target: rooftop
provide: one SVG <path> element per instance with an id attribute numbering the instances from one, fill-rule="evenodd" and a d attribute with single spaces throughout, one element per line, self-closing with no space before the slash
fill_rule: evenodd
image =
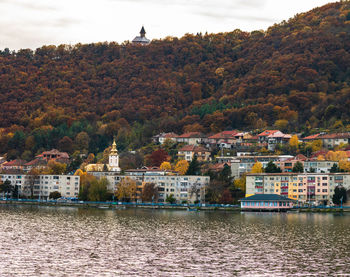
<path id="1" fill-rule="evenodd" d="M 186 145 L 184 146 L 178 150 L 181 151 L 185 151 L 200 152 L 211 152 L 203 147 L 191 145 Z"/>
<path id="2" fill-rule="evenodd" d="M 239 201 L 296 201 L 294 200 L 280 195 L 274 194 L 256 194 L 242 199 Z"/>
<path id="3" fill-rule="evenodd" d="M 201 138 L 206 136 L 200 132 L 189 132 L 178 136 L 178 138 Z"/>
<path id="4" fill-rule="evenodd" d="M 350 132 L 346 132 L 348 133 L 339 133 L 327 134 L 319 136 L 320 139 L 343 139 L 341 138 L 349 139 L 350 137 Z"/>
<path id="5" fill-rule="evenodd" d="M 234 138 L 239 134 L 244 135 L 241 133 L 236 132 L 238 131 L 224 131 L 213 135 L 207 138 L 212 139 L 225 139 Z"/>

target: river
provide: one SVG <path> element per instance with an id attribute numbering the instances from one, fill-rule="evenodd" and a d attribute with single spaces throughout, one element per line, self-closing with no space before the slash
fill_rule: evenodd
<path id="1" fill-rule="evenodd" d="M 145 210 L 141 209 L 109 210 L 56 207 L 4 206 L 0 207 L 1 234 L 0 239 L 1 254 L 0 263 L 0 276 L 292 276 L 329 276 L 350 274 L 350 215 L 325 214 L 261 213 L 239 213 L 215 211 L 195 212 L 168 210 Z"/>

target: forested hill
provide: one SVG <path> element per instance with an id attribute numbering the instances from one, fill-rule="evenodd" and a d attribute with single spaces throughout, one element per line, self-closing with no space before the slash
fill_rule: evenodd
<path id="1" fill-rule="evenodd" d="M 137 46 L 129 44 L 105 43 L 51 46 L 44 46 L 33 51 L 28 49 L 12 52 L 6 49 L 0 53 L 0 124 L 3 129 L 0 146 L 7 151 L 5 142 L 17 131 L 22 131 L 21 137 L 25 140 L 30 136 L 46 141 L 41 144 L 35 140 L 36 147 L 55 147 L 63 136 L 69 136 L 73 141 L 78 131 L 85 131 L 92 137 L 111 137 L 116 134 L 126 145 L 128 140 L 142 143 L 144 137 L 160 131 L 176 131 L 199 130 L 205 132 L 214 132 L 226 129 L 245 129 L 262 128 L 273 125 L 289 131 L 306 131 L 313 127 L 340 128 L 350 123 L 350 1 L 329 4 L 297 16 L 288 21 L 277 24 L 264 31 L 245 32 L 238 30 L 229 33 L 188 35 L 181 38 L 167 38 L 163 40 L 155 40 L 148 46 Z M 102 150 L 98 147 L 108 142 L 98 143 L 88 147 L 95 152 Z"/>

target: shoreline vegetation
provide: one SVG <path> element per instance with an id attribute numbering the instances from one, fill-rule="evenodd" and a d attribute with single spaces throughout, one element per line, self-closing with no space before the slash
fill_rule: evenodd
<path id="1" fill-rule="evenodd" d="M 243 211 L 239 205 L 206 204 L 201 205 L 197 204 L 177 204 L 147 203 L 133 203 L 111 202 L 103 202 L 73 201 L 69 202 L 49 201 L 42 201 L 26 199 L 22 199 L 18 200 L 14 199 L 0 200 L 0 206 L 9 205 L 22 205 L 39 206 L 62 207 L 94 208 L 116 210 L 135 208 L 142 209 L 162 209 L 177 210 L 200 211 L 221 211 L 240 212 L 249 213 L 254 212 L 262 213 L 281 212 L 275 211 Z M 350 212 L 350 206 L 336 207 L 326 207 L 319 206 L 315 207 L 294 207 L 286 213 L 337 213 Z"/>

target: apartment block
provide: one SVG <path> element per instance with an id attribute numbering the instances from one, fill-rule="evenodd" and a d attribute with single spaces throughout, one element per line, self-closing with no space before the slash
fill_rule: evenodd
<path id="1" fill-rule="evenodd" d="M 323 204 L 327 204 L 331 203 L 332 195 L 333 197 L 335 187 L 340 185 L 346 188 L 347 190 L 350 189 L 350 173 L 261 173 L 257 174 L 249 173 L 246 178 L 246 196 L 258 194 L 278 194 L 298 201 L 302 203 Z"/>
<path id="2" fill-rule="evenodd" d="M 0 174 L 0 178 L 3 183 L 7 180 L 10 181 L 12 186 L 18 185 L 19 194 L 22 195 L 29 196 L 31 193 L 31 187 L 33 190 L 33 194 L 35 197 L 39 197 L 43 199 L 47 199 L 52 191 L 56 191 L 60 192 L 62 197 L 71 198 L 77 198 L 79 193 L 80 177 L 72 175 L 43 175 L 9 174 Z"/>
<path id="3" fill-rule="evenodd" d="M 175 198 L 177 203 L 187 202 L 192 204 L 196 201 L 204 202 L 206 188 L 209 184 L 210 180 L 210 176 L 195 176 L 189 175 L 183 176 L 173 175 L 169 175 L 165 172 L 155 172 L 133 171 L 126 175 L 109 174 L 111 172 L 89 172 L 93 175 L 98 178 L 106 177 L 109 182 L 108 191 L 115 191 L 119 182 L 126 178 L 129 178 L 137 182 L 138 189 L 141 189 L 147 183 L 154 183 L 158 189 L 158 203 L 166 203 L 166 198 L 172 194 Z"/>

